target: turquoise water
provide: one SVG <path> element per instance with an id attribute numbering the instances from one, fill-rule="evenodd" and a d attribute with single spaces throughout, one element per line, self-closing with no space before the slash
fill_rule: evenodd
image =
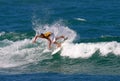
<path id="1" fill-rule="evenodd" d="M 37 78 L 39 76 L 44 77 L 49 79 L 49 75 L 53 76 L 51 80 L 55 78 L 61 79 L 64 75 L 66 81 L 68 81 L 70 77 L 72 81 L 76 80 L 91 81 L 97 81 L 95 80 L 102 81 L 100 80 L 107 81 L 105 80 L 109 81 L 115 78 L 115 81 L 119 81 L 120 69 L 120 30 L 120 1 L 118 0 L 111 0 L 107 1 L 101 0 L 102 1 L 92 0 L 66 0 L 62 1 L 54 0 L 12 0 L 11 1 L 7 0 L 1 0 L 0 3 L 0 60 L 0 69 L 1 79 L 4 75 L 4 80 L 8 81 L 9 80 L 20 79 L 21 81 L 26 78 L 33 76 L 30 80 L 28 79 L 25 81 L 29 81 L 32 79 L 36 78 L 36 81 L 42 80 L 41 81 L 45 80 L 42 78 Z M 63 48 L 60 52 L 55 55 L 51 55 L 52 51 L 47 51 L 47 44 L 46 40 L 40 39 L 37 40 L 37 43 L 33 44 L 32 41 L 34 37 L 37 32 L 42 32 L 44 31 L 49 31 L 54 32 L 56 36 L 64 35 L 68 37 L 68 41 L 66 41 Z M 25 73 L 28 77 L 23 77 Z M 9 76 L 14 78 L 8 78 Z M 15 76 L 21 76 L 18 78 Z"/>

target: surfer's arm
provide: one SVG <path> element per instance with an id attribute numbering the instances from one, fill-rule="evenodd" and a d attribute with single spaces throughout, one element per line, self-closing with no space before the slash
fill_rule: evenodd
<path id="1" fill-rule="evenodd" d="M 34 40 L 33 41 L 34 44 L 36 41 L 39 36 L 35 36 Z"/>

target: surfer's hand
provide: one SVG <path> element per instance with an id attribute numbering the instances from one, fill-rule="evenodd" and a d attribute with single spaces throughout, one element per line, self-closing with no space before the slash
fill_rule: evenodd
<path id="1" fill-rule="evenodd" d="M 36 43 L 35 39 L 32 43 Z"/>

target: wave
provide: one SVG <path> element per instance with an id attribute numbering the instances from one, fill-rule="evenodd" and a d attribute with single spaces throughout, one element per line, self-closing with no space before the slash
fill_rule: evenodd
<path id="1" fill-rule="evenodd" d="M 47 49 L 47 45 L 46 40 L 38 39 L 36 44 L 33 44 L 31 39 L 26 39 L 26 34 L 22 34 L 22 37 L 19 33 L 15 33 L 14 32 L 10 33 L 6 33 L 1 37 L 3 38 L 0 42 L 0 68 L 4 68 L 17 67 L 23 65 L 25 65 L 31 63 L 35 63 L 36 61 L 36 63 L 45 59 L 50 59 L 53 57 L 50 55 L 51 51 L 46 51 Z M 45 30 L 43 31 L 50 31 L 54 32 L 56 36 L 63 35 L 68 36 L 70 40 L 67 42 L 71 42 L 75 39 L 76 33 L 67 27 L 61 26 L 61 25 L 56 23 L 56 24 L 49 26 L 50 25 L 45 25 L 43 29 Z M 35 27 L 35 31 L 37 32 L 41 32 L 42 29 L 41 28 L 37 28 L 37 30 Z M 17 37 L 17 41 L 16 39 Z M 71 37 L 72 36 L 74 37 Z"/>
<path id="2" fill-rule="evenodd" d="M 87 58 L 92 57 L 93 53 L 94 55 L 96 51 L 100 51 L 99 52 L 101 56 L 106 56 L 111 53 L 115 54 L 116 55 L 120 55 L 120 43 L 119 43 L 115 41 L 111 42 L 105 42 L 91 43 L 79 43 L 81 44 L 77 43 L 76 44 L 72 43 L 65 43 L 63 49 L 61 53 L 61 56 L 67 56 L 71 58 L 81 58 L 79 57 L 83 58 Z"/>
<path id="3" fill-rule="evenodd" d="M 54 57 L 52 56 L 51 55 L 52 51 L 44 51 L 47 49 L 47 45 L 45 40 L 40 40 L 35 44 L 34 45 L 30 39 L 25 39 L 23 40 L 14 42 L 9 40 L 6 40 L 0 41 L 0 68 L 4 68 L 15 67 L 31 63 L 35 63 L 36 61 L 36 63 L 43 60 L 47 59 L 51 59 Z M 65 55 L 65 57 L 74 58 L 82 58 L 87 59 L 91 57 L 98 51 L 99 51 L 98 53 L 102 56 L 107 56 L 107 55 L 112 53 L 113 54 L 118 56 L 119 54 L 120 56 L 120 43 L 116 42 L 117 41 L 110 42 L 106 42 L 90 43 L 74 43 L 67 41 L 63 44 L 63 47 L 60 53 L 60 55 L 64 57 Z"/>
<path id="4" fill-rule="evenodd" d="M 5 33 L 6 32 L 0 32 L 0 36 L 3 36 Z"/>
<path id="5" fill-rule="evenodd" d="M 22 35 L 26 37 L 23 38 L 22 39 L 20 34 L 17 35 L 15 34 L 6 33 L 6 32 L 0 36 L 4 38 L 1 40 L 0 41 L 0 72 L 9 72 L 9 70 L 14 73 L 19 73 L 24 72 L 22 73 L 31 72 L 60 72 L 71 73 L 80 72 L 84 73 L 84 72 L 88 71 L 87 73 L 101 72 L 102 69 L 104 74 L 104 68 L 102 67 L 106 67 L 108 73 L 110 73 L 108 71 L 110 71 L 114 73 L 118 71 L 116 66 L 120 66 L 117 62 L 119 58 L 120 52 L 120 43 L 116 41 L 109 41 L 103 42 L 99 41 L 91 42 L 90 41 L 86 42 L 77 43 L 73 41 L 76 39 L 77 33 L 68 27 L 60 24 L 58 23 L 54 23 L 56 24 L 40 26 L 34 28 L 35 32 L 50 31 L 54 32 L 57 35 L 55 36 L 64 35 L 69 37 L 68 41 L 67 41 L 63 43 L 63 47 L 61 51 L 55 55 L 51 56 L 52 51 L 51 50 L 45 51 L 48 49 L 47 46 L 46 40 L 42 39 L 38 39 L 36 43 L 33 44 L 32 42 L 33 34 L 30 35 L 29 34 L 27 39 L 25 33 Z M 109 67 L 109 66 L 116 68 L 115 70 L 110 68 Z M 14 37 L 11 39 L 7 37 L 12 36 Z M 19 38 L 15 41 L 13 40 L 17 37 L 16 36 Z M 114 65 L 114 62 L 115 61 L 116 61 L 116 65 Z M 93 69 L 97 67 L 99 69 Z M 111 54 L 113 55 L 115 56 L 111 56 Z M 111 62 L 113 65 L 111 66 Z M 84 69 L 84 70 L 82 69 L 83 67 Z M 89 69 L 88 67 L 89 64 Z"/>
<path id="6" fill-rule="evenodd" d="M 35 33 L 39 32 L 48 31 L 54 32 L 56 36 L 63 35 L 67 36 L 69 39 L 69 40 L 65 42 L 61 51 L 60 55 L 62 56 L 66 56 L 70 58 L 89 58 L 93 55 L 98 51 L 101 56 L 106 56 L 111 53 L 115 54 L 116 55 L 120 55 L 120 43 L 116 41 L 111 42 L 107 42 L 85 43 L 73 43 L 77 35 L 76 32 L 69 28 L 58 23 L 56 23 L 52 25 L 46 25 L 35 28 L 33 29 L 37 32 Z M 14 41 L 9 39 L 5 39 L 0 41 L 0 63 L 1 67 L 13 67 L 26 64 L 33 62 L 35 62 L 46 59 L 51 58 L 52 56 L 50 57 L 46 56 L 47 55 L 51 55 L 51 51 L 44 51 L 47 49 L 47 45 L 46 40 L 38 39 L 36 44 L 33 44 L 31 40 L 32 39 L 25 39 Z M 45 56 L 44 54 L 44 53 L 48 53 Z M 12 35 L 15 37 L 16 35 L 17 34 Z M 44 57 L 41 57 L 42 56 Z"/>
<path id="7" fill-rule="evenodd" d="M 20 66 L 26 64 L 28 64 L 34 62 L 34 63 L 43 59 L 43 57 L 44 57 L 46 56 L 42 56 L 40 55 L 45 54 L 41 52 L 46 48 L 43 47 L 46 47 L 44 43 L 40 45 L 40 48 L 38 44 L 32 44 L 31 40 L 29 39 L 25 39 L 23 40 L 14 42 L 9 40 L 6 40 L 0 41 L 0 68 L 7 68 Z"/>

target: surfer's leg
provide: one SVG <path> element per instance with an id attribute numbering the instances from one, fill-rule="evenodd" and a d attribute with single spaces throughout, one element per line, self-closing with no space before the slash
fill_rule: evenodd
<path id="1" fill-rule="evenodd" d="M 60 37 L 56 37 L 56 40 L 63 38 L 65 39 L 65 37 L 63 36 L 58 36 Z"/>
<path id="2" fill-rule="evenodd" d="M 64 36 L 58 36 L 60 37 L 56 37 L 56 40 L 63 38 L 65 40 L 67 40 L 69 38 Z"/>
<path id="3" fill-rule="evenodd" d="M 61 47 L 61 43 L 59 43 L 55 41 L 54 44 L 58 45 L 57 46 L 57 47 Z"/>

